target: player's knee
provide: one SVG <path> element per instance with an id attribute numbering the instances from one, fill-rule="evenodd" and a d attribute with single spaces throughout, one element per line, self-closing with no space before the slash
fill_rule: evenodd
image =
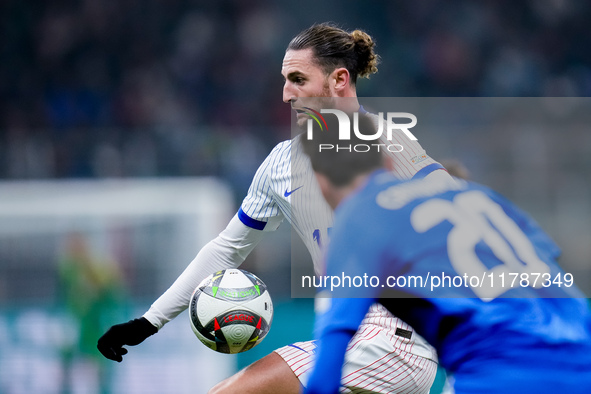
<path id="1" fill-rule="evenodd" d="M 298 379 L 294 374 L 291 369 L 279 355 L 273 352 L 212 387 L 207 394 L 269 394 L 269 393 L 296 394 L 300 392 L 300 384 Z"/>
<path id="2" fill-rule="evenodd" d="M 215 394 L 219 393 L 219 392 L 216 387 L 215 385 L 214 387 L 209 390 L 208 390 L 207 394 Z"/>
<path id="3" fill-rule="evenodd" d="M 223 385 L 225 381 L 223 381 L 217 384 L 208 391 L 207 394 L 223 394 L 228 392 L 228 391 L 223 389 Z"/>
<path id="4" fill-rule="evenodd" d="M 236 387 L 234 383 L 236 380 L 236 375 L 234 375 L 218 383 L 213 387 L 209 390 L 207 394 L 228 394 L 237 393 L 241 391 Z"/>

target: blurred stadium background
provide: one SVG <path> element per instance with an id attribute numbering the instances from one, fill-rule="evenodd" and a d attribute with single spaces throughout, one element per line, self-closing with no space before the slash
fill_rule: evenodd
<path id="1" fill-rule="evenodd" d="M 333 21 L 347 29 L 362 28 L 374 36 L 382 61 L 378 74 L 358 85 L 359 96 L 440 97 L 587 97 L 591 95 L 591 2 L 556 0 L 416 1 L 255 1 L 123 0 L 35 1 L 5 0 L 0 3 L 0 329 L 0 393 L 197 393 L 286 342 L 310 338 L 313 319 L 310 300 L 290 299 L 290 230 L 286 225 L 262 243 L 242 267 L 257 273 L 270 287 L 277 309 L 270 336 L 258 347 L 238 357 L 217 355 L 199 344 L 183 315 L 129 354 L 122 364 L 104 363 L 93 348 L 97 338 L 108 326 L 140 315 L 183 269 L 204 242 L 213 237 L 235 212 L 258 165 L 276 143 L 289 137 L 289 107 L 281 102 L 281 63 L 286 45 L 293 35 L 314 22 Z M 591 138 L 586 125 L 563 135 L 561 129 L 496 135 L 479 132 L 453 136 L 455 142 L 435 133 L 418 140 L 437 159 L 457 159 L 467 167 L 473 180 L 489 184 L 531 212 L 565 250 L 565 264 L 578 267 L 574 278 L 589 293 L 591 278 L 588 261 L 591 254 Z"/>

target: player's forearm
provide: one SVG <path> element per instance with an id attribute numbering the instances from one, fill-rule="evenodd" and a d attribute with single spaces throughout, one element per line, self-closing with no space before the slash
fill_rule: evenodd
<path id="1" fill-rule="evenodd" d="M 211 273 L 225 269 L 238 267 L 259 242 L 263 235 L 261 231 L 252 229 L 242 224 L 235 216 L 225 230 L 217 237 L 204 246 L 193 260 L 167 291 L 154 302 L 151 307 L 143 316 L 155 326 L 159 328 L 174 318 L 188 307 L 191 295 L 200 282 Z"/>
<path id="2" fill-rule="evenodd" d="M 230 252 L 227 257 L 222 253 L 216 252 L 216 240 L 213 240 L 202 249 L 185 270 L 176 280 L 171 287 L 154 302 L 144 317 L 159 329 L 169 321 L 173 319 L 188 307 L 191 294 L 200 282 L 208 275 L 215 271 L 227 268 L 233 268 L 239 265 L 243 260 L 229 258 Z"/>
<path id="3" fill-rule="evenodd" d="M 318 316 L 315 323 L 315 330 L 318 342 L 317 356 L 314 368 L 308 383 L 308 387 L 305 393 L 312 394 L 338 393 L 346 348 L 374 299 L 368 298 L 349 299 L 335 298 L 330 300 L 331 304 L 330 309 L 323 314 Z"/>

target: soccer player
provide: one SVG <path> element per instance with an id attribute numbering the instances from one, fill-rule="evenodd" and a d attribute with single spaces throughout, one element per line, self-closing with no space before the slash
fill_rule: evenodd
<path id="1" fill-rule="evenodd" d="M 113 327 L 99 339 L 98 348 L 106 357 L 119 362 L 127 351 L 122 345 L 137 345 L 187 308 L 192 292 L 202 279 L 213 272 L 239 266 L 267 232 L 275 230 L 283 220 L 287 219 L 302 239 L 310 253 L 317 273 L 322 273 L 320 245 L 327 239 L 328 228 L 332 226 L 332 210 L 324 201 L 308 159 L 301 150 L 300 141 L 297 137 L 277 145 L 257 170 L 247 195 L 238 212 L 220 235 L 206 245 L 167 291 L 159 297 L 142 317 Z M 363 112 L 357 100 L 356 87 L 358 77 L 366 77 L 377 71 L 377 56 L 374 51 L 374 43 L 367 33 L 357 30 L 350 33 L 330 24 L 318 24 L 304 30 L 291 41 L 285 53 L 281 72 L 284 77 L 283 100 L 297 110 L 299 123 L 306 123 L 303 106 L 310 105 L 304 98 L 347 98 L 348 110 Z M 348 392 L 362 388 L 366 392 L 388 393 L 397 392 L 427 393 L 434 379 L 437 367 L 437 353 L 407 324 L 391 314 L 381 305 L 373 304 L 355 338 L 354 345 L 347 354 L 347 376 L 342 383 Z M 286 346 L 266 356 L 214 387 L 211 393 L 297 393 L 306 382 L 315 348 L 313 340 Z M 397 164 L 394 175 L 403 179 L 423 176 L 427 179 L 450 178 L 444 168 L 428 156 L 417 141 L 411 140 L 398 130 L 393 137 L 404 148 L 402 152 L 389 154 Z M 374 122 L 378 122 L 377 115 L 370 115 Z"/>
<path id="2" fill-rule="evenodd" d="M 308 394 L 337 393 L 344 372 L 341 368 L 347 347 L 371 305 L 377 301 L 408 323 L 437 349 L 441 365 L 453 374 L 455 393 L 588 393 L 591 389 L 591 317 L 584 296 L 574 285 L 572 275 L 561 270 L 556 262 L 560 249 L 525 213 L 489 188 L 462 180 L 441 179 L 433 182 L 425 179 L 401 181 L 385 169 L 393 164 L 375 149 L 366 153 L 328 150 L 318 151 L 319 144 L 335 143 L 335 133 L 315 133 L 312 139 L 303 142 L 325 198 L 336 211 L 331 240 L 326 252 L 326 275 L 344 282 L 349 278 L 371 278 L 358 287 L 335 287 L 339 282 L 335 280 L 329 309 L 316 317 L 316 335 L 319 339 L 316 363 L 304 392 Z M 360 128 L 372 133 L 372 121 L 360 120 Z"/>

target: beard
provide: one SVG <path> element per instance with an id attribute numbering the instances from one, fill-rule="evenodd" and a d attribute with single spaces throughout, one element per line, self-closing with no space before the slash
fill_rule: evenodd
<path id="1" fill-rule="evenodd" d="M 297 123 L 300 127 L 305 125 L 306 121 L 311 118 L 306 113 L 305 108 L 310 108 L 316 111 L 320 111 L 320 109 L 325 109 L 334 108 L 335 104 L 335 99 L 332 95 L 328 81 L 328 76 L 324 82 L 321 92 L 315 95 L 308 97 L 299 98 L 294 102 L 292 102 L 292 108 L 297 112 Z"/>

